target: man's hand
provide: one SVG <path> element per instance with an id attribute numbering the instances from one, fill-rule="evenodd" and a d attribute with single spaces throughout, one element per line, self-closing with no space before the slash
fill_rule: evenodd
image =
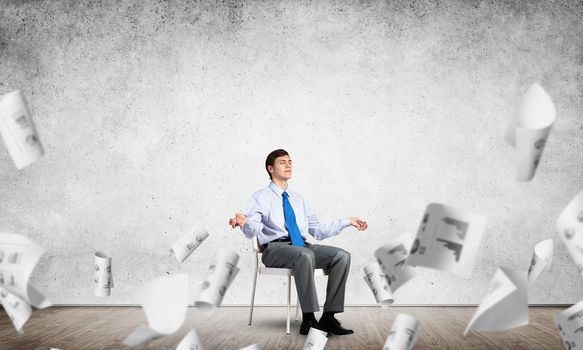
<path id="1" fill-rule="evenodd" d="M 241 213 L 236 213 L 234 218 L 231 218 L 229 221 L 229 226 L 230 224 L 232 228 L 239 227 L 237 226 L 242 227 L 247 221 L 247 216 Z"/>
<path id="2" fill-rule="evenodd" d="M 366 230 L 368 226 L 367 222 L 357 217 L 351 217 L 350 220 L 351 221 L 350 224 L 354 227 L 358 229 L 356 230 L 362 231 Z"/>

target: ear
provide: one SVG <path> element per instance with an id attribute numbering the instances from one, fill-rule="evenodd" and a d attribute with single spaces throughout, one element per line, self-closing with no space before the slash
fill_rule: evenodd
<path id="1" fill-rule="evenodd" d="M 274 167 L 270 165 L 268 165 L 268 169 L 267 167 L 269 173 L 273 173 L 274 169 Z"/>

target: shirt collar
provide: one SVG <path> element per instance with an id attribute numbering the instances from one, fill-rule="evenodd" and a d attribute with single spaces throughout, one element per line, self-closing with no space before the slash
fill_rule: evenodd
<path id="1" fill-rule="evenodd" d="M 282 195 L 284 191 L 285 190 L 281 188 L 274 183 L 272 182 L 270 182 L 269 187 L 271 190 L 279 196 L 282 197 Z"/>

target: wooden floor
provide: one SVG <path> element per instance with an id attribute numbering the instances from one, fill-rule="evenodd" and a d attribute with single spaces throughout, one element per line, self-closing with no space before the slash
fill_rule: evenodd
<path id="1" fill-rule="evenodd" d="M 469 333 L 466 337 L 462 335 L 467 323 L 475 312 L 475 307 L 392 307 L 383 311 L 378 307 L 348 307 L 344 313 L 337 316 L 344 326 L 355 329 L 355 334 L 346 336 L 330 336 L 325 349 L 374 349 L 381 350 L 395 317 L 399 313 L 409 314 L 420 320 L 420 333 L 415 349 L 563 349 L 562 342 L 553 321 L 565 307 L 530 307 L 530 325 L 512 330 L 495 332 Z M 32 317 L 24 326 L 24 334 L 17 334 L 4 311 L 0 308 L 0 349 L 39 349 L 48 350 L 53 347 L 65 350 L 98 349 L 124 349 L 122 341 L 136 326 L 147 323 L 141 307 L 53 307 L 45 310 L 34 310 Z M 143 347 L 149 349 L 174 349 L 186 333 L 192 328 L 196 328 L 203 340 L 204 350 L 221 349 L 237 349 L 256 343 L 264 349 L 302 349 L 305 337 L 298 334 L 299 325 L 292 320 L 292 335 L 285 335 L 285 307 L 255 307 L 253 326 L 248 326 L 248 307 L 223 307 L 209 320 L 192 306 L 188 311 L 186 320 L 182 328 L 173 335 L 158 339 Z"/>

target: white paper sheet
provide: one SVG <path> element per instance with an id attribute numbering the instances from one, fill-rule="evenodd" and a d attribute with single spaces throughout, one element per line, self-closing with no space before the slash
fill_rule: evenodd
<path id="1" fill-rule="evenodd" d="M 559 314 L 556 320 L 556 324 L 562 338 L 565 349 L 572 350 L 583 349 L 583 301 L 581 301 L 565 310 Z"/>
<path id="2" fill-rule="evenodd" d="M 504 330 L 526 325 L 528 325 L 528 283 L 526 274 L 522 271 L 517 271 L 504 267 L 500 267 L 494 274 L 489 284 L 488 290 L 468 325 L 464 333 L 465 336 L 469 330 L 484 331 L 491 331 Z"/>
<path id="3" fill-rule="evenodd" d="M 579 273 L 583 273 L 583 191 L 578 193 L 564 209 L 561 213 L 556 223 L 556 227 L 562 242 L 565 246 L 568 252 L 578 269 Z"/>
<path id="4" fill-rule="evenodd" d="M 18 90 L 0 97 L 0 134 L 17 168 L 20 170 L 32 164 L 42 157 L 44 151 L 30 114 L 27 107 L 23 96 L 21 92 Z"/>
<path id="5" fill-rule="evenodd" d="M 177 347 L 176 350 L 203 350 L 202 342 L 199 335 L 197 331 L 193 328 L 181 341 Z"/>
<path id="6" fill-rule="evenodd" d="M 463 277 L 468 277 L 473 267 L 485 226 L 486 218 L 468 211 L 436 203 L 431 203 L 427 207 L 418 231 L 417 236 L 410 251 L 410 255 L 404 264 L 408 266 L 423 266 L 459 275 Z"/>
<path id="7" fill-rule="evenodd" d="M 31 285 L 29 283 L 30 276 L 44 251 L 42 247 L 27 237 L 15 234 L 7 233 L 0 233 L 0 286 L 21 298 L 30 305 L 40 309 L 48 307 L 52 305 L 49 300 Z"/>
<path id="8" fill-rule="evenodd" d="M 555 106 L 550 97 L 539 84 L 534 83 L 525 94 L 521 102 L 517 113 L 509 125 L 505 137 L 508 143 L 516 148 L 517 170 L 517 181 L 530 181 L 534 176 L 539 163 L 552 126 L 555 120 L 556 116 Z"/>
<path id="9" fill-rule="evenodd" d="M 177 331 L 182 325 L 184 321 L 186 313 L 188 301 L 188 275 L 182 272 L 181 274 L 159 277 L 152 280 L 137 288 L 134 293 L 134 301 L 141 304 L 148 320 L 148 326 L 139 326 L 124 340 L 124 344 L 130 347 L 138 346 L 142 345 L 151 340 L 164 335 L 168 335 Z"/>
<path id="10" fill-rule="evenodd" d="M 176 258 L 179 262 L 183 263 L 202 243 L 210 235 L 205 229 L 194 228 L 191 233 L 183 236 L 174 243 L 171 248 L 170 251 Z"/>
<path id="11" fill-rule="evenodd" d="M 414 241 L 409 237 L 405 235 L 404 234 L 376 249 L 374 254 L 383 272 L 393 294 L 404 284 L 415 277 L 415 268 L 410 266 L 406 266 L 405 262 L 409 254 L 410 249 Z"/>
<path id="12" fill-rule="evenodd" d="M 387 308 L 394 303 L 394 299 L 386 279 L 378 263 L 372 263 L 364 267 L 364 272 L 365 274 L 364 279 L 367 284 L 371 290 L 378 305 L 379 303 L 383 309 Z"/>
<path id="13" fill-rule="evenodd" d="M 327 333 L 312 327 L 310 328 L 304 344 L 303 350 L 323 350 L 326 344 L 328 339 L 327 337 Z"/>
<path id="14" fill-rule="evenodd" d="M 547 239 L 536 244 L 531 261 L 528 272 L 528 281 L 531 285 L 538 277 L 547 265 L 550 265 L 552 261 L 553 251 L 553 239 Z"/>
<path id="15" fill-rule="evenodd" d="M 1 287 L 0 288 L 0 303 L 3 307 L 13 324 L 18 333 L 23 333 L 23 327 L 30 317 L 32 313 L 32 309 L 30 305 L 25 301 L 16 295 Z"/>
<path id="16" fill-rule="evenodd" d="M 412 316 L 404 314 L 398 314 L 394 322 L 390 332 L 383 347 L 383 350 L 408 350 L 412 349 L 417 339 L 419 326 L 419 322 Z"/>
<path id="17" fill-rule="evenodd" d="M 95 271 L 94 281 L 95 283 L 95 295 L 99 297 L 103 297 L 111 295 L 111 288 L 113 288 L 112 265 L 112 261 L 111 257 L 104 253 L 100 252 L 94 253 Z"/>
<path id="18" fill-rule="evenodd" d="M 202 283 L 201 288 L 195 302 L 195 306 L 203 312 L 206 316 L 210 317 L 220 306 L 226 292 L 239 271 L 237 264 L 240 256 L 235 252 L 224 249 L 220 249 L 217 254 L 213 262 L 209 267 L 206 280 Z"/>
<path id="19" fill-rule="evenodd" d="M 147 343 L 164 335 L 160 333 L 153 330 L 147 326 L 143 325 L 140 325 L 133 330 L 125 339 L 123 343 L 127 346 L 131 348 L 132 347 L 141 346 Z"/>

